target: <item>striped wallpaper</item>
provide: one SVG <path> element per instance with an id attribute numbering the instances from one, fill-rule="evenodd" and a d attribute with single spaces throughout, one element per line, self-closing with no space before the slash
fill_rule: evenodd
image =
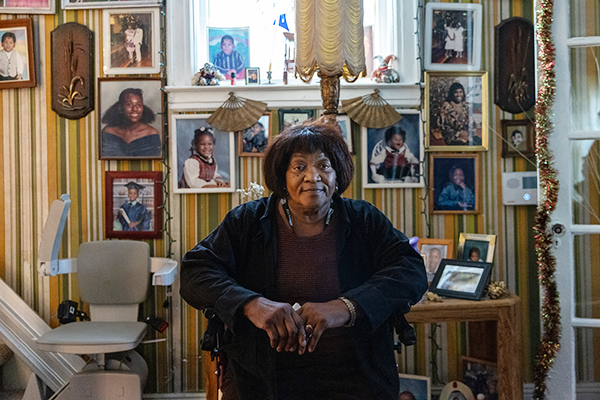
<path id="1" fill-rule="evenodd" d="M 84 10 L 62 11 L 58 2 L 56 15 L 0 15 L 2 19 L 28 17 L 33 19 L 39 84 L 33 89 L 3 90 L 0 94 L 0 146 L 3 157 L 0 174 L 2 193 L 0 197 L 0 255 L 4 261 L 0 266 L 0 276 L 53 326 L 57 325 L 56 308 L 65 299 L 79 300 L 76 277 L 40 278 L 36 270 L 37 248 L 50 203 L 64 193 L 70 194 L 73 203 L 62 244 L 61 258 L 75 257 L 80 242 L 104 239 L 104 171 L 168 171 L 161 161 L 99 161 L 97 154 L 97 113 L 93 112 L 81 120 L 73 121 L 60 118 L 50 109 L 50 32 L 60 24 L 72 21 L 84 24 L 96 33 L 96 69 L 98 78 L 102 76 L 102 10 Z M 483 69 L 489 71 L 490 137 L 488 152 L 482 152 L 482 212 L 478 215 L 428 215 L 424 189 L 362 189 L 359 173 L 345 194 L 349 197 L 365 199 L 380 208 L 400 230 L 410 236 L 454 239 L 456 249 L 460 232 L 495 234 L 499 235 L 492 279 L 506 281 L 509 288 L 522 298 L 524 347 L 523 362 L 526 382 L 532 382 L 531 366 L 539 331 L 538 292 L 532 233 L 534 207 L 504 207 L 501 202 L 501 172 L 535 170 L 534 166 L 520 158 L 501 158 L 501 141 L 495 136 L 500 130 L 500 120 L 531 118 L 533 114 L 515 115 L 502 112 L 493 103 L 493 28 L 503 19 L 514 15 L 533 20 L 533 0 L 483 0 Z M 177 283 L 171 291 L 160 288 L 154 290 L 142 309 L 142 316 L 157 315 L 170 320 L 172 326 L 163 334 L 151 333 L 147 339 L 167 339 L 160 342 L 141 346 L 140 351 L 148 361 L 150 373 L 146 392 L 204 391 L 207 355 L 200 351 L 200 341 L 204 327 L 204 316 L 180 301 Z M 419 343 L 404 352 L 399 360 L 402 370 L 408 373 L 433 374 L 442 382 L 459 378 L 460 355 L 468 355 L 467 324 L 449 324 L 418 326 Z M 216 227 L 228 211 L 240 201 L 237 194 L 170 195 L 168 199 L 173 258 L 179 260 L 183 254 Z M 262 183 L 260 158 L 240 158 L 238 164 L 239 187 L 248 187 L 251 181 Z M 153 256 L 166 256 L 168 240 L 149 240 Z M 360 154 L 360 127 L 353 126 L 355 153 Z M 360 158 L 355 158 L 358 172 L 361 167 Z"/>

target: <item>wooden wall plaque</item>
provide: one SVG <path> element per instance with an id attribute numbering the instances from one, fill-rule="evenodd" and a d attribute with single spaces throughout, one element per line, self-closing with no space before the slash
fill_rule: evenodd
<path id="1" fill-rule="evenodd" d="M 52 110 L 62 117 L 69 119 L 79 119 L 84 117 L 94 109 L 94 83 L 95 78 L 94 69 L 94 33 L 85 26 L 74 22 L 70 22 L 60 25 L 51 32 L 51 84 Z"/>

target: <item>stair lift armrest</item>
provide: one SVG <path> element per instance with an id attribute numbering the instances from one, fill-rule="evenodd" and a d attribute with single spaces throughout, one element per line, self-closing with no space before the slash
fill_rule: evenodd
<path id="1" fill-rule="evenodd" d="M 55 276 L 59 274 L 77 273 L 77 261 L 76 257 L 71 259 L 57 259 L 49 261 L 44 261 L 38 260 L 38 273 L 43 276 Z"/>
<path id="2" fill-rule="evenodd" d="M 55 200 L 51 205 L 46 223 L 43 230 L 38 255 L 38 261 L 37 266 L 39 274 L 45 276 L 55 276 L 59 273 L 66 273 L 73 272 L 76 267 L 74 259 L 66 260 L 58 260 L 58 255 L 61 241 L 71 202 L 70 198 L 68 194 L 63 194 L 60 200 Z"/>
<path id="3" fill-rule="evenodd" d="M 168 286 L 174 283 L 178 262 L 172 259 L 157 257 L 150 257 L 151 265 L 150 269 L 153 274 L 152 281 L 153 286 Z"/>

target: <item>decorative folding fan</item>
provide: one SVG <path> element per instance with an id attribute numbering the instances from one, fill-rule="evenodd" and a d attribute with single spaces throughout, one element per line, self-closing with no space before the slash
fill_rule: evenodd
<path id="1" fill-rule="evenodd" d="M 379 89 L 375 89 L 374 93 L 367 95 L 342 101 L 343 111 L 353 120 L 360 125 L 370 128 L 381 128 L 393 125 L 403 117 L 379 95 Z"/>
<path id="2" fill-rule="evenodd" d="M 256 124 L 267 108 L 267 104 L 262 102 L 235 96 L 234 92 L 229 92 L 229 98 L 205 121 L 213 127 L 219 130 L 227 132 L 233 132 L 243 130 Z"/>

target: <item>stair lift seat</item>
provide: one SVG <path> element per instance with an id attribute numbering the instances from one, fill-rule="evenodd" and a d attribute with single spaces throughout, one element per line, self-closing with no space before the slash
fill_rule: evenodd
<path id="1" fill-rule="evenodd" d="M 142 341 L 146 332 L 147 323 L 138 322 L 138 307 L 146 298 L 150 280 L 151 264 L 148 243 L 136 241 L 110 240 L 81 243 L 77 259 L 77 279 L 81 300 L 89 304 L 91 321 L 65 324 L 41 336 L 37 341 L 37 348 L 51 352 L 96 355 L 98 368 L 91 371 L 87 369 L 73 377 L 66 390 L 74 393 L 57 399 L 141 399 L 140 377 L 134 373 L 126 371 L 113 371 L 105 370 L 105 354 L 132 350 Z M 116 379 L 125 379 L 122 383 Z"/>

